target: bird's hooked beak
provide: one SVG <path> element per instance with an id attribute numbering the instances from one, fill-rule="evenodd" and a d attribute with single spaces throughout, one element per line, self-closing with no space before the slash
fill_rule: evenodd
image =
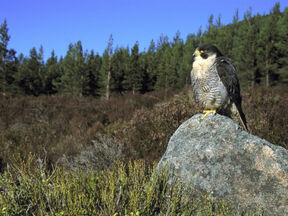
<path id="1" fill-rule="evenodd" d="M 193 58 L 194 57 L 200 56 L 201 53 L 197 48 L 193 54 Z"/>

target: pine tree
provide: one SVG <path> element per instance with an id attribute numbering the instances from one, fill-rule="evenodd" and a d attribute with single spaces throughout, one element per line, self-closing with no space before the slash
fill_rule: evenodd
<path id="1" fill-rule="evenodd" d="M 7 23 L 5 19 L 4 22 L 0 27 L 0 40 L 1 38 L 0 45 L 0 73 L 1 89 L 2 95 L 6 95 L 6 90 L 7 86 L 6 77 L 7 73 L 6 69 L 7 55 L 8 51 L 7 49 L 8 43 L 10 39 L 10 35 L 9 37 L 8 32 Z"/>
<path id="2" fill-rule="evenodd" d="M 279 51 L 278 56 L 278 60 L 277 60 L 279 67 L 278 74 L 279 72 L 280 78 L 279 76 L 279 81 L 286 84 L 287 86 L 288 82 L 288 48 L 287 50 L 288 44 L 288 24 L 287 26 L 288 20 L 288 7 L 286 7 L 284 11 L 277 24 L 277 27 L 276 27 L 279 33 L 279 38 L 277 41 L 275 45 L 276 46 L 278 51 Z"/>
<path id="3" fill-rule="evenodd" d="M 125 90 L 125 76 L 130 73 L 129 72 L 130 57 L 129 54 L 129 49 L 128 47 L 126 48 L 116 48 L 114 54 L 111 58 L 111 90 L 117 93 L 118 93 L 122 94 Z"/>
<path id="4" fill-rule="evenodd" d="M 84 91 L 84 95 L 100 96 L 101 92 L 100 91 L 101 87 L 100 80 L 101 60 L 102 61 L 100 56 L 97 54 L 95 55 L 93 49 L 88 56 L 86 68 L 88 79 L 87 85 Z"/>
<path id="5" fill-rule="evenodd" d="M 237 34 L 234 38 L 233 45 L 232 54 L 234 62 L 238 70 L 238 75 L 239 79 L 246 82 L 240 82 L 253 87 L 258 83 L 260 83 L 260 79 L 261 75 L 258 67 L 257 60 L 257 51 L 259 39 L 260 24 L 258 14 L 256 17 L 252 17 L 252 10 L 251 8 L 244 14 L 244 19 L 239 26 Z"/>
<path id="6" fill-rule="evenodd" d="M 214 24 L 214 16 L 213 14 L 211 15 L 210 16 L 208 20 L 208 25 L 206 30 L 203 35 L 203 42 L 205 43 L 216 44 L 217 36 L 218 30 L 217 32 L 218 28 L 217 25 Z"/>
<path id="7" fill-rule="evenodd" d="M 155 55 L 155 64 L 157 65 L 156 72 L 156 76 L 155 89 L 159 89 L 163 88 L 167 89 L 168 88 L 167 75 L 168 71 L 166 71 L 166 67 L 170 64 L 170 57 L 168 49 L 171 49 L 169 41 L 167 36 L 161 35 L 159 40 L 157 42 L 157 49 Z"/>
<path id="8" fill-rule="evenodd" d="M 205 43 L 203 41 L 203 37 L 202 26 L 200 26 L 197 32 L 196 36 L 198 44 L 197 45 L 200 46 L 198 45 Z M 195 47 L 196 49 L 197 46 Z"/>
<path id="9" fill-rule="evenodd" d="M 276 45 L 276 43 L 278 40 L 278 33 L 277 24 L 280 17 L 280 5 L 278 2 L 273 9 L 268 17 L 263 17 L 262 20 L 262 24 L 260 30 L 260 38 L 258 48 L 258 64 L 262 66 L 263 65 L 260 69 L 264 72 L 265 76 L 265 86 L 268 87 L 272 84 L 271 79 L 277 79 L 277 75 L 276 71 L 278 66 L 277 64 L 278 52 Z"/>
<path id="10" fill-rule="evenodd" d="M 217 22 L 217 33 L 216 37 L 215 44 L 220 50 L 221 52 L 227 56 L 232 57 L 233 41 L 233 40 L 237 33 L 237 23 L 234 27 L 234 23 L 233 25 L 222 26 L 220 15 Z"/>
<path id="11" fill-rule="evenodd" d="M 141 64 L 144 71 L 143 81 L 145 82 L 143 86 L 143 88 L 145 92 L 154 90 L 157 77 L 157 72 L 156 51 L 156 46 L 154 41 L 152 39 L 151 41 L 148 50 L 144 55 L 142 58 L 143 59 Z"/>
<path id="12" fill-rule="evenodd" d="M 42 80 L 44 71 L 43 64 L 43 60 L 41 54 L 38 54 L 38 53 L 35 47 L 34 47 L 30 50 L 30 54 L 29 58 L 24 58 L 22 64 L 20 65 L 19 72 L 17 76 L 17 82 L 18 82 L 21 89 L 27 94 L 34 95 L 36 96 L 42 93 L 43 93 L 43 85 Z"/>
<path id="13" fill-rule="evenodd" d="M 56 87 L 54 84 L 54 82 L 60 78 L 61 78 L 62 75 L 60 67 L 58 63 L 57 56 L 55 56 L 55 54 L 54 49 L 51 53 L 51 57 L 49 58 L 48 59 L 45 65 L 45 69 L 44 84 L 44 90 L 45 94 L 53 94 L 57 93 Z"/>
<path id="14" fill-rule="evenodd" d="M 15 91 L 15 76 L 17 72 L 17 63 L 16 52 L 12 49 L 8 49 L 8 43 L 10 39 L 10 37 L 8 34 L 8 29 L 6 19 L 5 19 L 3 23 L 0 27 L 0 88 L 1 94 L 5 96 L 7 92 L 8 91 L 13 92 L 13 88 Z"/>
<path id="15" fill-rule="evenodd" d="M 138 42 L 136 42 L 131 50 L 131 54 L 129 64 L 129 72 L 126 74 L 125 79 L 125 83 L 126 89 L 132 91 L 133 95 L 134 94 L 138 91 L 141 91 L 142 87 L 143 76 L 142 72 L 140 68 L 140 64 L 139 57 L 140 56 L 139 51 L 139 46 Z"/>
<path id="16" fill-rule="evenodd" d="M 171 60 L 171 67 L 172 73 L 170 77 L 169 75 L 169 84 L 170 88 L 174 89 L 178 89 L 182 88 L 185 84 L 186 79 L 189 74 L 189 71 L 183 70 L 182 69 L 181 64 L 183 60 L 184 50 L 184 43 L 180 36 L 180 32 L 178 31 L 173 39 L 172 48 L 171 53 L 172 51 Z"/>
<path id="17" fill-rule="evenodd" d="M 110 35 L 107 48 L 106 49 L 102 57 L 101 76 L 102 83 L 103 87 L 104 90 L 105 88 L 105 96 L 106 100 L 109 100 L 111 91 L 111 59 L 113 52 L 113 39 L 112 35 Z"/>
<path id="18" fill-rule="evenodd" d="M 85 57 L 84 55 L 82 46 L 81 41 L 79 41 L 75 44 L 70 44 L 66 55 L 63 61 L 63 74 L 59 80 L 57 81 L 59 82 L 54 82 L 55 85 L 58 92 L 75 95 L 82 96 L 83 94 L 84 88 L 88 77 L 87 72 L 85 69 Z"/>
<path id="19" fill-rule="evenodd" d="M 181 81 L 183 85 L 190 85 L 191 81 L 190 80 L 190 73 L 192 69 L 193 56 L 194 50 L 195 52 L 196 47 L 198 47 L 200 43 L 199 38 L 200 40 L 200 37 L 193 34 L 191 34 L 187 36 L 186 41 L 184 46 L 182 62 L 181 63 L 181 73 L 182 73 L 181 77 Z"/>
<path id="20" fill-rule="evenodd" d="M 155 82 L 156 80 L 156 76 L 155 72 L 156 66 L 154 63 L 154 56 L 155 52 L 153 52 L 153 47 L 148 47 L 152 49 L 147 51 L 149 52 L 141 53 L 140 55 L 139 62 L 140 68 L 142 75 L 143 79 L 142 82 L 142 86 L 141 93 L 144 93 L 155 90 L 154 89 Z"/>
<path id="21" fill-rule="evenodd" d="M 172 61 L 172 48 L 169 46 L 164 49 L 159 62 L 157 70 L 158 72 L 157 77 L 156 88 L 159 89 L 163 88 L 163 89 L 167 90 L 173 87 L 171 85 L 171 80 L 176 79 L 175 74 L 173 69 L 171 59 Z"/>

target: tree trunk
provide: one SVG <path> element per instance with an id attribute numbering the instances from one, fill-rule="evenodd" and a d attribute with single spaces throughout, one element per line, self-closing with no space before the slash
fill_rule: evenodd
<path id="1" fill-rule="evenodd" d="M 5 96 L 6 96 L 6 80 L 4 76 L 3 80 L 2 89 L 2 95 Z"/>
<path id="2" fill-rule="evenodd" d="M 5 58 L 3 55 L 2 59 L 3 65 L 2 70 L 3 68 L 3 76 L 2 91 L 2 95 L 5 96 L 6 96 L 6 65 Z"/>
<path id="3" fill-rule="evenodd" d="M 133 96 L 135 93 L 135 84 L 133 84 L 132 91 Z"/>
<path id="4" fill-rule="evenodd" d="M 266 69 L 265 80 L 266 87 L 270 87 L 270 71 L 269 67 L 270 63 L 270 52 L 268 52 L 272 49 L 270 48 L 269 47 L 267 43 L 266 47 L 265 62 Z"/>
<path id="5" fill-rule="evenodd" d="M 106 100 L 109 100 L 110 96 L 110 85 L 111 73 L 110 68 L 107 74 L 106 90 Z"/>
<path id="6" fill-rule="evenodd" d="M 269 74 L 270 74 L 268 69 L 266 72 L 266 87 L 270 87 L 270 79 Z"/>
<path id="7" fill-rule="evenodd" d="M 266 77 L 265 76 L 266 83 L 265 81 L 266 87 L 270 87 L 270 72 L 268 68 L 269 64 L 269 62 L 268 58 L 269 58 L 268 54 L 266 54 L 266 69 L 267 67 L 266 71 L 266 75 L 265 73 Z"/>

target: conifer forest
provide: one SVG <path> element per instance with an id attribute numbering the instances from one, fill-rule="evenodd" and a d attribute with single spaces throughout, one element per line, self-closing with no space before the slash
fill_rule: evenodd
<path id="1" fill-rule="evenodd" d="M 199 28 L 198 32 L 189 34 L 186 39 L 182 39 L 179 31 L 172 39 L 162 34 L 157 41 L 151 40 L 149 47 L 142 52 L 139 51 L 139 42 L 135 43 L 133 47 L 119 47 L 113 43 L 113 35 L 110 36 L 105 52 L 100 54 L 93 50 L 83 50 L 81 41 L 70 44 L 66 55 L 58 57 L 53 51 L 46 62 L 43 58 L 43 47 L 31 48 L 29 57 L 16 53 L 14 49 L 8 49 L 8 44 L 10 39 L 8 21 L 4 20 L 0 28 L 0 90 L 2 95 L 42 95 L 65 94 L 69 95 L 103 97 L 108 98 L 112 95 L 121 95 L 128 92 L 137 93 L 144 93 L 160 89 L 181 89 L 185 86 L 190 85 L 190 74 L 193 58 L 192 54 L 199 44 L 208 43 L 216 45 L 223 54 L 233 59 L 238 71 L 241 87 L 245 89 L 259 85 L 269 87 L 283 84 L 287 85 L 288 77 L 288 7 L 281 13 L 279 2 L 271 10 L 269 15 L 252 15 L 252 9 L 247 10 L 243 18 L 238 17 L 238 10 L 234 15 L 232 24 L 226 25 L 221 24 L 221 17 L 210 16 L 206 29 Z"/>

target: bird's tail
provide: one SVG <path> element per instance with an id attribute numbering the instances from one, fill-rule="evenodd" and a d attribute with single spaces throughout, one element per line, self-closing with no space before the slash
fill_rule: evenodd
<path id="1" fill-rule="evenodd" d="M 249 132 L 249 130 L 247 124 L 246 118 L 241 108 L 237 107 L 238 115 L 239 120 L 242 127 L 248 132 Z"/>

